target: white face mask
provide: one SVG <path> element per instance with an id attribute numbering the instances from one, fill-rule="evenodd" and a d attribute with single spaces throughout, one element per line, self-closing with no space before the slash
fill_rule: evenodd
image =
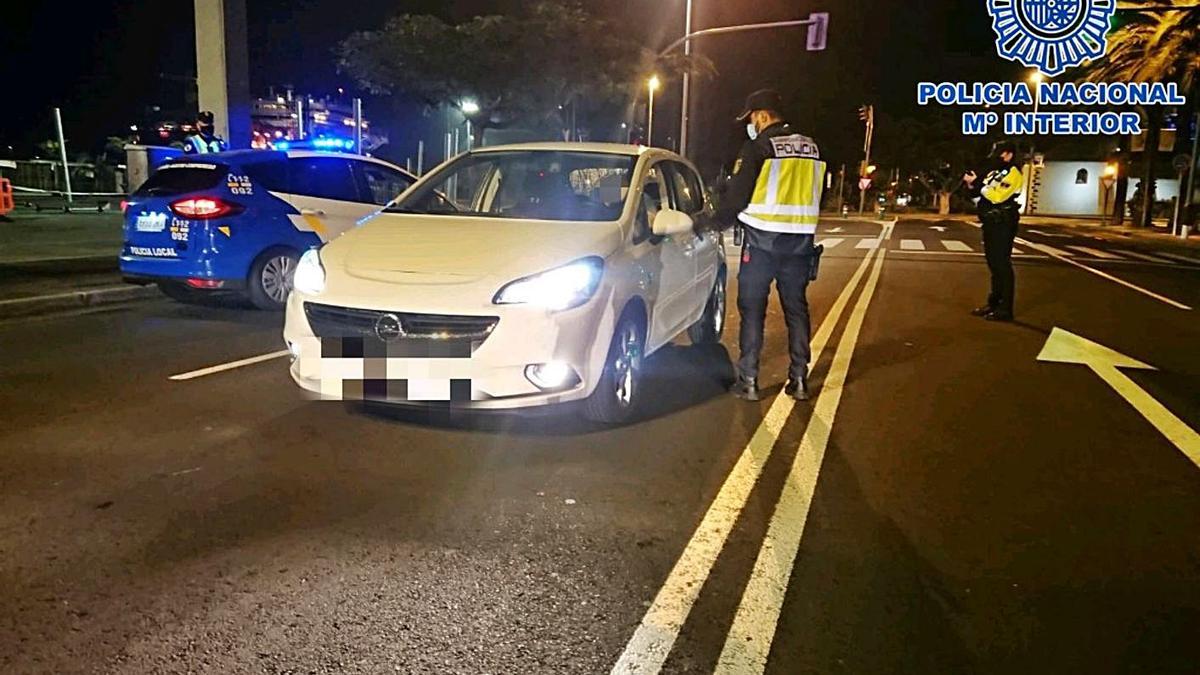
<path id="1" fill-rule="evenodd" d="M 752 141 L 757 139 L 759 133 L 755 124 L 752 122 L 747 125 L 747 135 Z"/>

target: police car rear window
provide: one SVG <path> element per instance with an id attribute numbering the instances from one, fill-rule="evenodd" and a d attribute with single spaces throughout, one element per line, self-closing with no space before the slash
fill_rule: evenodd
<path id="1" fill-rule="evenodd" d="M 254 185 L 273 192 L 288 192 L 288 182 L 287 163 L 283 159 L 274 161 L 258 162 L 244 165 L 241 170 L 249 177 Z"/>
<path id="2" fill-rule="evenodd" d="M 135 196 L 145 197 L 150 196 L 172 196 L 194 192 L 209 190 L 217 187 L 229 168 L 220 164 L 197 165 L 169 166 L 161 168 L 144 184 L 136 191 Z"/>

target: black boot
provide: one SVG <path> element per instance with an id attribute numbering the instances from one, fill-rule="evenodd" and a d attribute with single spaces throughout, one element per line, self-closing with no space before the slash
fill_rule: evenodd
<path id="1" fill-rule="evenodd" d="M 986 317 L 994 312 L 994 308 L 990 305 L 986 305 L 975 309 L 971 311 L 971 315 L 977 317 Z"/>
<path id="2" fill-rule="evenodd" d="M 806 378 L 801 378 L 797 379 L 790 379 L 785 387 L 784 392 L 793 399 L 801 402 L 808 401 L 810 397 L 808 386 Z"/>
<path id="3" fill-rule="evenodd" d="M 734 397 L 744 400 L 754 402 L 760 401 L 762 397 L 756 379 L 740 377 L 729 390 Z"/>

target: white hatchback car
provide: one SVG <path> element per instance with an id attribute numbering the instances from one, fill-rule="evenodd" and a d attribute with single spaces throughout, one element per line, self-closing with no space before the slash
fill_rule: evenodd
<path id="1" fill-rule="evenodd" d="M 617 424 L 628 418 L 638 401 L 643 360 L 684 332 L 696 343 L 719 342 L 725 325 L 726 267 L 720 234 L 694 234 L 692 217 L 708 207 L 697 169 L 680 156 L 663 150 L 623 145 L 546 143 L 480 149 L 447 162 L 408 190 L 379 216 L 301 258 L 287 307 L 284 337 L 293 356 L 291 375 L 300 386 L 326 400 L 360 399 L 417 404 L 447 403 L 485 409 L 510 409 L 586 400 L 585 414 L 598 421 Z"/>

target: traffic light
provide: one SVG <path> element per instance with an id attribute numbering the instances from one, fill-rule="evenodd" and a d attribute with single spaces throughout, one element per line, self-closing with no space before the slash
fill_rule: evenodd
<path id="1" fill-rule="evenodd" d="M 860 177 L 867 178 L 871 177 L 877 171 L 877 165 L 869 164 L 865 161 L 860 162 L 860 171 L 859 173 Z"/>

